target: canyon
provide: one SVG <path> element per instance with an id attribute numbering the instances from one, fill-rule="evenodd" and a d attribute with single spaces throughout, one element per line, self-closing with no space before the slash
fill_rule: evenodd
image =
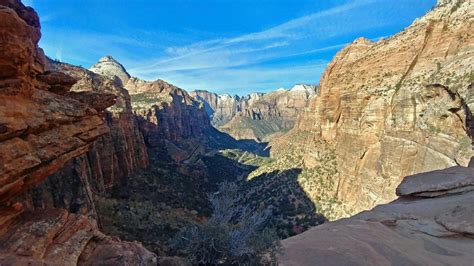
<path id="1" fill-rule="evenodd" d="M 0 265 L 30 264 L 190 265 L 185 253 L 170 244 L 170 240 L 184 228 L 195 227 L 212 220 L 213 208 L 209 195 L 218 195 L 221 183 L 236 184 L 239 196 L 235 204 L 253 213 L 271 209 L 267 223 L 277 239 L 281 239 L 281 252 L 275 259 L 280 265 L 383 265 L 392 264 L 469 265 L 473 260 L 473 211 L 474 163 L 472 159 L 473 109 L 474 5 L 473 0 L 439 1 L 434 8 L 398 34 L 375 42 L 360 38 L 339 51 L 327 67 L 318 85 L 297 85 L 292 88 L 240 97 L 201 91 L 188 92 L 163 80 L 147 81 L 130 75 L 122 64 L 110 56 L 105 56 L 89 69 L 50 59 L 38 45 L 41 35 L 39 18 L 35 11 L 16 0 L 0 0 L 0 181 Z"/>
<path id="2" fill-rule="evenodd" d="M 288 90 L 282 88 L 268 93 L 253 93 L 249 95 L 241 97 L 237 96 L 231 96 L 227 94 L 220 95 L 206 91 L 194 91 L 189 94 L 203 103 L 207 112 L 211 118 L 212 123 L 215 127 L 237 139 L 253 139 L 259 141 L 267 141 L 290 130 L 294 125 L 297 118 L 309 105 L 310 100 L 317 94 L 317 88 L 313 85 L 296 85 Z"/>
<path id="3" fill-rule="evenodd" d="M 473 8 L 472 1 L 440 1 L 430 12 L 396 35 L 376 42 L 360 38 L 337 53 L 324 72 L 319 85 L 318 94 L 311 102 L 309 109 L 300 116 L 294 128 L 286 135 L 271 142 L 272 157 L 286 157 L 290 146 L 301 150 L 299 163 L 304 168 L 317 170 L 326 156 L 335 157 L 335 173 L 307 190 L 310 194 L 321 195 L 321 190 L 330 191 L 323 201 L 335 201 L 339 203 L 330 216 L 334 218 L 346 217 L 380 204 L 396 199 L 394 191 L 403 178 L 408 175 L 460 165 L 466 166 L 472 154 L 472 113 L 473 51 L 474 37 L 472 33 Z"/>

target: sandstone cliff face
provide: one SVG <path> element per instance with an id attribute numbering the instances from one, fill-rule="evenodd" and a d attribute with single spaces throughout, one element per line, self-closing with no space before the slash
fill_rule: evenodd
<path id="1" fill-rule="evenodd" d="M 66 84 L 63 90 L 64 94 L 60 95 L 48 91 L 55 86 L 50 84 L 54 79 L 46 78 L 51 76 L 64 77 L 60 74 L 44 71 L 45 61 L 44 56 L 37 46 L 40 34 L 38 18 L 33 10 L 15 1 L 2 1 L 1 26 L 3 43 L 1 56 L 2 66 L 11 70 L 2 72 L 2 81 L 0 114 L 1 136 L 1 174 L 2 178 L 1 189 L 2 203 L 39 182 L 62 167 L 69 160 L 86 152 L 93 141 L 109 130 L 98 113 L 115 102 L 115 96 L 108 94 L 101 95 L 101 99 L 92 100 L 97 95 L 81 93 L 69 92 Z M 70 82 L 72 78 L 68 77 L 65 83 Z"/>
<path id="2" fill-rule="evenodd" d="M 203 90 L 198 90 L 188 93 L 197 100 L 203 103 L 206 111 L 212 120 L 213 125 L 218 126 L 223 125 L 232 119 L 237 113 L 241 111 L 241 98 L 238 96 L 231 96 L 227 94 L 218 95 L 218 94 L 210 92 Z"/>
<path id="3" fill-rule="evenodd" d="M 110 93 L 116 95 L 117 99 L 116 103 L 107 109 L 104 118 L 110 129 L 110 134 L 105 135 L 96 142 L 87 156 L 90 164 L 91 164 L 92 180 L 102 180 L 102 187 L 96 187 L 103 191 L 109 189 L 129 177 L 135 172 L 148 166 L 148 157 L 147 148 L 144 141 L 143 135 L 139 128 L 137 119 L 133 113 L 130 96 L 127 90 L 120 83 L 108 76 L 103 76 L 99 73 L 95 73 L 75 66 L 64 64 L 55 67 L 79 80 L 72 88 L 73 91 L 94 91 Z M 126 70 L 116 61 L 110 57 L 103 57 L 97 65 L 106 62 L 104 58 L 111 60 L 119 69 Z"/>
<path id="4" fill-rule="evenodd" d="M 338 175 L 329 180 L 334 184 L 334 196 L 350 209 L 347 214 L 354 213 L 394 199 L 394 189 L 405 175 L 457 165 L 466 165 L 471 153 L 472 110 L 474 101 L 472 96 L 474 39 L 473 30 L 474 2 L 464 1 L 442 1 L 424 17 L 414 22 L 410 27 L 390 38 L 375 43 L 361 38 L 339 52 L 328 66 L 321 79 L 318 96 L 312 100 L 309 110 L 302 115 L 294 129 L 290 133 L 274 143 L 272 150 L 275 154 L 283 152 L 296 135 L 306 134 L 308 138 L 299 145 L 309 145 L 316 140 L 322 140 L 335 147 Z M 319 151 L 311 150 L 303 154 L 306 167 L 313 167 L 317 164 Z"/>
<path id="5" fill-rule="evenodd" d="M 363 212 L 353 217 L 321 225 L 313 228 L 297 236 L 282 241 L 283 254 L 279 259 L 280 265 L 312 265 L 316 264 L 327 265 L 472 265 L 474 244 L 472 237 L 474 233 L 474 211 L 472 203 L 474 199 L 474 168 L 458 167 L 424 173 L 406 177 L 397 189 L 397 194 L 401 197 L 392 203 L 378 206 L 370 211 Z"/>
<path id="6" fill-rule="evenodd" d="M 59 170 L 69 161 L 87 152 L 95 140 L 108 132 L 109 128 L 101 117 L 104 109 L 114 104 L 116 96 L 112 94 L 98 94 L 94 92 L 80 92 L 68 91 L 75 80 L 66 74 L 53 71 L 45 71 L 46 61 L 42 52 L 37 46 L 40 36 L 39 20 L 33 9 L 25 7 L 21 2 L 12 0 L 1 0 L 0 5 L 0 34 L 2 41 L 0 56 L 0 196 L 0 264 L 4 265 L 29 263 L 66 264 L 116 263 L 120 264 L 133 263 L 152 263 L 156 260 L 154 255 L 138 244 L 122 242 L 103 235 L 98 231 L 94 221 L 84 216 L 70 214 L 62 209 L 40 209 L 36 211 L 23 211 L 25 207 L 15 201 L 24 197 L 23 193 Z"/>
<path id="7" fill-rule="evenodd" d="M 210 122 L 202 106 L 191 98 L 187 92 L 161 80 L 150 82 L 141 81 L 137 79 L 132 79 L 126 86 L 129 91 L 134 92 L 140 91 L 143 93 L 132 93 L 132 102 L 135 113 L 146 119 L 146 121 L 154 124 L 159 132 L 157 136 L 161 135 L 168 139 L 175 141 L 185 138 L 198 137 L 211 127 Z M 151 139 L 149 144 L 153 145 Z"/>
<path id="8" fill-rule="evenodd" d="M 297 85 L 289 90 L 280 89 L 276 91 L 264 94 L 262 93 L 254 93 L 244 97 L 232 96 L 226 94 L 219 95 L 205 91 L 196 91 L 189 93 L 198 100 L 203 102 L 208 113 L 212 119 L 213 125 L 237 139 L 252 139 L 263 140 L 275 133 L 285 132 L 292 128 L 299 114 L 303 112 L 309 103 L 310 99 L 316 95 L 316 87 L 309 85 Z"/>
<path id="9" fill-rule="evenodd" d="M 48 69 L 72 76 L 78 81 L 72 87 L 71 91 L 82 93 L 96 92 L 113 94 L 116 98 L 116 103 L 105 111 L 101 116 L 110 130 L 94 142 L 87 153 L 76 158 L 67 164 L 61 170 L 56 172 L 40 185 L 32 189 L 30 193 L 24 198 L 24 203 L 31 208 L 59 207 L 67 209 L 72 212 L 91 215 L 97 219 L 97 214 L 92 199 L 88 198 L 90 194 L 107 196 L 113 188 L 122 184 L 140 169 L 148 167 L 148 154 L 144 139 L 132 110 L 128 91 L 122 87 L 120 82 L 107 76 L 103 76 L 79 67 L 59 62 L 48 61 Z"/>
<path id="10" fill-rule="evenodd" d="M 183 163 L 188 159 L 197 153 L 202 153 L 205 145 L 208 140 L 210 132 L 214 130 L 206 113 L 202 104 L 198 103 L 183 90 L 161 80 L 150 82 L 141 80 L 136 78 L 131 78 L 125 87 L 131 92 L 133 112 L 139 117 L 139 122 L 140 128 L 144 135 L 145 141 L 148 147 L 159 153 L 164 151 L 166 155 L 170 156 L 176 163 Z"/>

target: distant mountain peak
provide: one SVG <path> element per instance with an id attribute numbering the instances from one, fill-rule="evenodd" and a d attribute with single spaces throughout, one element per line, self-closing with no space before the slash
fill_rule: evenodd
<path id="1" fill-rule="evenodd" d="M 293 86 L 289 91 L 294 93 L 295 92 L 304 92 L 311 95 L 316 94 L 316 86 L 314 85 L 296 84 L 298 85 Z"/>
<path id="2" fill-rule="evenodd" d="M 120 63 L 111 56 L 107 55 L 100 58 L 96 64 L 90 68 L 90 71 L 108 77 L 112 79 L 116 79 L 124 85 L 127 83 L 131 76 L 126 70 L 121 63 Z"/>

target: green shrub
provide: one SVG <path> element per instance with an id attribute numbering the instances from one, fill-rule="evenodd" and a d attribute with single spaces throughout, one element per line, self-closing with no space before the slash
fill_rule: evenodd
<path id="1" fill-rule="evenodd" d="M 467 137 L 462 137 L 459 142 L 460 146 L 460 150 L 464 152 L 470 152 L 472 149 L 472 142 L 471 138 Z"/>
<path id="2" fill-rule="evenodd" d="M 451 8 L 450 12 L 453 13 L 458 10 L 461 5 L 461 1 L 457 1 L 455 5 Z"/>

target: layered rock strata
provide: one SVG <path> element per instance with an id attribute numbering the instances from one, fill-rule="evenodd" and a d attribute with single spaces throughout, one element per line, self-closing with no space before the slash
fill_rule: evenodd
<path id="1" fill-rule="evenodd" d="M 243 97 L 217 94 L 204 91 L 196 91 L 189 93 L 194 97 L 205 105 L 206 110 L 212 119 L 213 125 L 237 139 L 254 139 L 263 140 L 275 133 L 280 133 L 285 132 L 292 128 L 299 114 L 303 112 L 308 105 L 311 98 L 316 95 L 316 87 L 309 85 L 297 85 L 289 90 L 281 89 L 266 94 L 260 93 L 254 93 Z"/>
<path id="2" fill-rule="evenodd" d="M 430 12 L 393 37 L 375 42 L 360 38 L 339 52 L 328 66 L 320 81 L 318 96 L 312 100 L 308 111 L 301 116 L 293 130 L 272 144 L 272 154 L 285 153 L 286 146 L 300 135 L 310 136 L 299 145 L 306 146 L 312 142 L 322 140 L 335 147 L 338 173 L 329 181 L 335 184 L 333 195 L 349 209 L 348 215 L 395 199 L 394 189 L 406 175 L 458 165 L 466 165 L 471 155 L 472 129 L 472 111 L 474 100 L 472 95 L 474 42 L 473 25 L 474 2 L 465 0 L 439 2 Z M 303 154 L 305 166 L 311 168 L 318 164 L 318 150 L 309 150 Z"/>
<path id="3" fill-rule="evenodd" d="M 40 37 L 40 26 L 38 17 L 34 11 L 15 0 L 1 0 L 0 5 L 0 34 L 2 42 L 2 49 L 0 53 L 0 232 L 0 261 L 2 265 L 34 263 L 57 264 L 92 264 L 96 262 L 120 264 L 151 264 L 156 261 L 155 255 L 136 243 L 122 242 L 99 233 L 95 221 L 85 216 L 72 214 L 62 209 L 39 209 L 35 211 L 24 211 L 24 206 L 16 201 L 24 196 L 26 191 L 36 186 L 52 174 L 56 173 L 70 161 L 86 153 L 97 139 L 110 131 L 102 117 L 104 109 L 114 104 L 117 96 L 113 94 L 90 92 L 69 91 L 76 79 L 56 71 L 46 71 L 46 60 L 42 51 L 37 45 Z"/>

